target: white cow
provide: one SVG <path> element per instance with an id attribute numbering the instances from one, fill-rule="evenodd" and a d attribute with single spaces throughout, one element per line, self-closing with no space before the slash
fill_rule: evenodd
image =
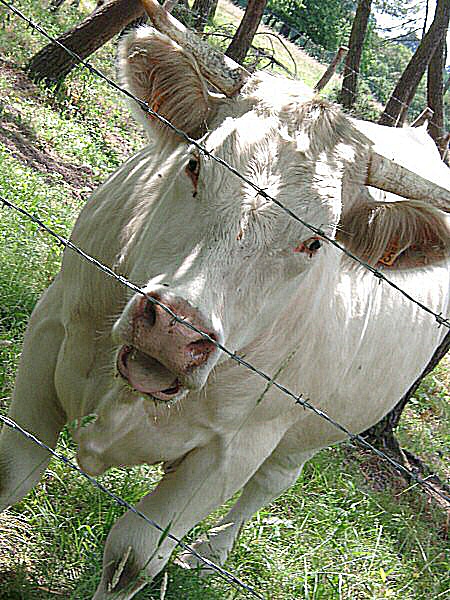
<path id="1" fill-rule="evenodd" d="M 81 213 L 71 240 L 145 289 L 148 298 L 135 294 L 67 250 L 60 273 L 34 310 L 26 336 L 10 416 L 53 447 L 65 422 L 95 413 L 97 419 L 77 432 L 79 464 L 94 476 L 113 466 L 164 462 L 165 474 L 156 488 L 138 503 L 139 509 L 179 538 L 242 487 L 241 497 L 208 540 L 197 542 L 198 552 L 223 564 L 244 522 L 296 480 L 305 461 L 321 448 L 344 438 L 344 434 L 217 350 L 213 342 L 174 320 L 155 299 L 204 332 L 316 405 L 355 433 L 365 430 L 389 411 L 423 369 L 445 332 L 428 314 L 298 222 L 247 183 L 133 105 L 152 140 L 98 189 Z M 397 284 L 437 313 L 448 314 L 450 228 L 444 210 L 450 206 L 450 176 L 424 130 L 395 130 L 352 120 L 299 84 L 264 74 L 250 76 L 215 54 L 208 64 L 207 52 L 153 0 L 144 1 L 155 24 L 185 44 L 184 48 L 153 28 L 141 28 L 122 41 L 119 67 L 124 84 L 174 123 L 302 218 L 385 272 Z M 155 553 L 160 534 L 129 511 L 114 525 L 107 540 L 102 578 L 94 599 L 130 598 L 165 566 L 174 545 L 168 538 Z M 45 452 L 5 427 L 0 440 L 0 509 L 17 501 L 38 481 L 48 458 Z M 368 194 L 366 185 L 403 195 L 398 202 L 377 202 Z M 192 556 L 182 555 L 185 566 L 196 565 Z"/>

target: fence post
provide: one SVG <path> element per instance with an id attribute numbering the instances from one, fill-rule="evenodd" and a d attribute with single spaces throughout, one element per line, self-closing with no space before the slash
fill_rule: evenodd
<path id="1" fill-rule="evenodd" d="M 330 64 L 321 78 L 315 86 L 314 89 L 316 92 L 320 92 L 326 85 L 332 77 L 341 61 L 342 61 L 348 52 L 349 48 L 345 46 L 341 46 L 338 50 L 333 60 Z"/>
<path id="2" fill-rule="evenodd" d="M 418 127 L 424 124 L 424 123 L 432 118 L 434 114 L 434 112 L 430 107 L 426 107 L 411 124 L 412 127 Z"/>

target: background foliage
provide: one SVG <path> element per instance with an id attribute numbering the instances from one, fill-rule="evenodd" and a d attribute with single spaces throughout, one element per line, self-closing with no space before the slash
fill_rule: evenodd
<path id="1" fill-rule="evenodd" d="M 386 102 L 416 48 L 422 34 L 423 23 L 418 17 L 419 10 L 424 3 L 419 0 L 412 0 L 401 2 L 394 0 L 374 0 L 372 11 L 362 56 L 359 87 L 360 93 L 355 110 L 361 115 L 375 119 Z M 350 0 L 324 0 L 320 2 L 313 0 L 268 0 L 267 9 L 278 15 L 289 25 L 303 36 L 296 41 L 310 53 L 320 59 L 330 62 L 333 54 L 339 46 L 347 44 L 353 18 L 357 2 Z M 426 77 L 424 77 L 409 110 L 411 122 L 426 106 Z M 375 10 L 397 18 L 396 24 L 388 31 L 380 30 L 375 17 Z M 448 94 L 445 99 L 446 113 L 445 128 L 450 129 L 449 110 L 450 100 Z M 368 102 L 367 94 L 374 99 L 378 106 Z"/>

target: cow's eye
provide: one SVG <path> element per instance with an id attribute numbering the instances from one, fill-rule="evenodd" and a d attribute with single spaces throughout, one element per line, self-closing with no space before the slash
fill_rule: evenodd
<path id="1" fill-rule="evenodd" d="M 186 166 L 185 171 L 188 176 L 191 180 L 194 186 L 194 196 L 196 195 L 199 175 L 200 169 L 200 162 L 199 158 L 195 156 L 191 156 Z"/>
<path id="2" fill-rule="evenodd" d="M 310 252 L 315 252 L 321 248 L 322 244 L 322 242 L 318 239 L 314 239 L 308 244 L 306 244 L 307 248 Z"/>
<path id="3" fill-rule="evenodd" d="M 322 247 L 323 243 L 323 239 L 314 236 L 301 243 L 294 248 L 294 252 L 298 253 L 302 252 L 307 254 L 311 257 Z"/>
<path id="4" fill-rule="evenodd" d="M 198 173 L 199 169 L 199 163 L 198 159 L 194 158 L 191 158 L 188 163 L 187 168 L 190 173 Z"/>

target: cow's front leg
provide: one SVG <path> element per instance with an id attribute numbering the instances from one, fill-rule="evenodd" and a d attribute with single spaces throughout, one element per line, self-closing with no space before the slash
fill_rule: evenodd
<path id="1" fill-rule="evenodd" d="M 172 472 L 167 473 L 155 490 L 140 501 L 137 508 L 178 538 L 182 538 L 190 529 L 242 487 L 277 444 L 284 432 L 272 424 L 252 429 L 246 428 L 226 438 L 217 439 L 206 446 L 191 451 Z M 104 557 L 102 580 L 93 600 L 104 600 L 114 598 L 128 600 L 145 584 L 144 577 L 153 577 L 164 567 L 175 545 L 173 541 L 166 537 L 163 542 L 160 533 L 135 514 L 128 512 L 115 524 L 107 539 Z"/>
<path id="2" fill-rule="evenodd" d="M 54 448 L 60 431 L 64 425 L 66 419 L 57 397 L 54 382 L 55 365 L 64 335 L 64 329 L 58 318 L 57 286 L 53 285 L 35 308 L 26 334 L 12 403 L 8 415 L 25 429 L 30 431 L 48 445 Z M 0 511 L 19 500 L 36 484 L 47 465 L 50 458 L 50 454 L 15 430 L 3 425 L 0 437 Z"/>
<path id="3" fill-rule="evenodd" d="M 273 452 L 264 462 L 245 486 L 238 500 L 229 512 L 218 524 L 193 544 L 196 551 L 201 555 L 220 565 L 224 564 L 246 522 L 260 509 L 271 502 L 296 481 L 306 461 L 312 456 L 315 452 L 300 452 L 295 449 L 295 437 L 287 434 Z M 197 568 L 202 576 L 214 574 L 213 570 L 209 568 L 192 554 L 187 552 L 182 552 L 176 562 L 184 568 Z"/>

